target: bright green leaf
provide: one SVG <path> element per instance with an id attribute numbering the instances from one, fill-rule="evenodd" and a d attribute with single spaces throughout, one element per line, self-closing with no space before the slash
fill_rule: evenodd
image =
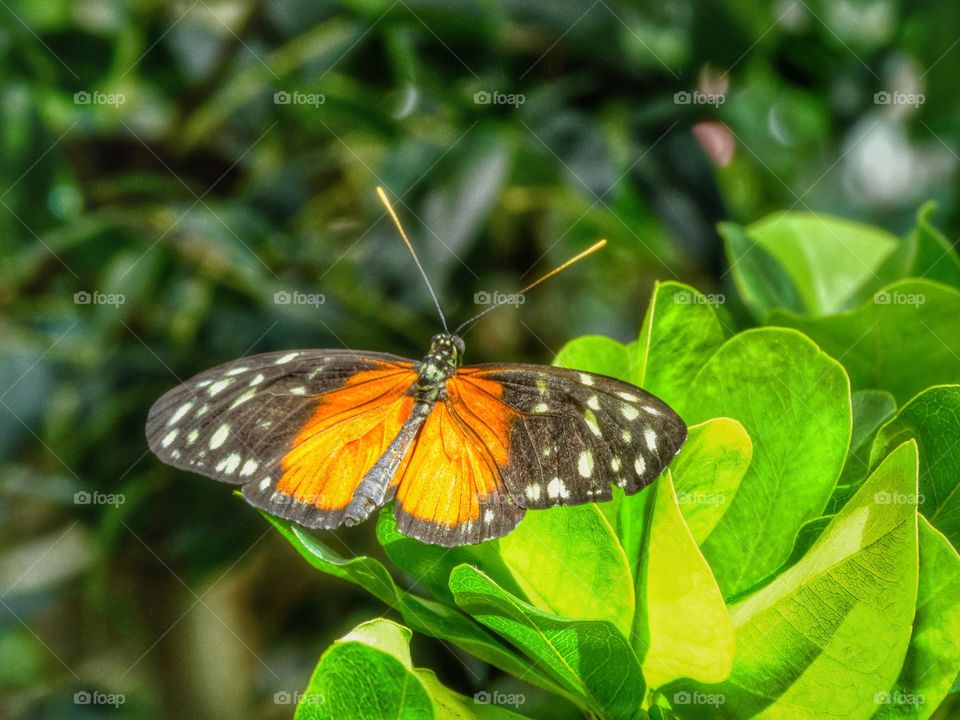
<path id="1" fill-rule="evenodd" d="M 806 318 L 776 310 L 766 319 L 769 324 L 796 328 L 817 342 L 823 350 L 842 362 L 849 375 L 853 389 L 876 388 L 890 391 L 901 405 L 930 385 L 960 382 L 960 335 L 957 331 L 957 319 L 960 315 L 960 291 L 934 282 L 909 280 L 885 287 L 857 309 L 822 318 Z"/>
<path id="2" fill-rule="evenodd" d="M 517 584 L 536 607 L 552 614 L 572 618 L 606 620 L 628 637 L 634 614 L 634 582 L 627 559 L 613 530 L 596 505 L 588 504 L 528 512 L 515 531 L 500 540 L 500 551 L 503 562 L 511 572 Z"/>
<path id="3" fill-rule="evenodd" d="M 697 543 L 702 544 L 731 505 L 752 457 L 752 445 L 749 435 L 740 423 L 730 418 L 715 418 L 690 427 L 688 438 L 681 452 L 670 466 L 676 487 L 677 498 L 685 521 Z"/>
<path id="4" fill-rule="evenodd" d="M 723 681 L 730 673 L 734 655 L 734 629 L 722 596 L 711 571 L 683 518 L 669 471 L 656 482 L 654 506 L 637 588 L 638 606 L 635 646 L 642 659 L 644 678 L 650 686 L 657 687 L 682 677 L 687 677 L 710 683 Z"/>
<path id="5" fill-rule="evenodd" d="M 583 336 L 570 341 L 562 347 L 553 360 L 555 366 L 600 374 L 631 382 L 634 375 L 633 368 L 630 367 L 630 352 L 629 347 L 605 336 Z"/>
<path id="6" fill-rule="evenodd" d="M 928 718 L 950 691 L 960 667 L 960 557 L 944 536 L 921 517 L 919 524 L 919 547 L 920 571 L 916 613 L 911 640 L 899 678 L 889 692 L 881 694 L 877 698 L 881 706 L 875 718 Z"/>
<path id="7" fill-rule="evenodd" d="M 875 466 L 894 448 L 908 438 L 915 438 L 918 444 L 921 458 L 919 508 L 926 518 L 956 546 L 960 546 L 960 385 L 931 387 L 903 406 L 895 418 L 882 427 L 876 437 L 871 454 L 871 466 Z"/>
<path id="8" fill-rule="evenodd" d="M 842 368 L 800 333 L 782 329 L 768 328 L 744 332 L 727 341 L 698 374 L 689 393 L 691 408 L 688 423 L 724 416 L 740 421 L 753 443 L 753 457 L 732 502 L 702 547 L 727 598 L 746 590 L 782 564 L 790 552 L 801 524 L 820 515 L 833 489 L 845 459 L 851 431 L 851 416 L 848 381 Z"/>
<path id="9" fill-rule="evenodd" d="M 894 686 L 909 644 L 917 594 L 918 571 L 916 506 L 910 501 L 917 491 L 917 445 L 909 441 L 890 454 L 831 523 L 803 559 L 765 587 L 730 608 L 736 631 L 737 652 L 731 677 L 721 685 L 672 687 L 679 692 L 706 692 L 718 695 L 723 701 L 708 717 L 739 718 L 811 717 L 810 708 L 816 708 L 815 716 L 856 720 L 869 717 L 877 710 L 876 693 Z M 885 502 L 888 497 L 904 498 L 904 502 Z"/>
<path id="10" fill-rule="evenodd" d="M 546 613 L 510 595 L 485 575 L 468 565 L 460 565 L 451 574 L 450 585 L 457 603 L 462 609 L 521 649 L 567 690 L 567 694 L 601 718 L 634 718 L 644 697 L 645 685 L 637 658 L 629 643 L 611 623 L 604 621 L 563 618 Z"/>
<path id="11" fill-rule="evenodd" d="M 748 226 L 744 233 L 756 247 L 739 253 L 741 258 L 758 248 L 766 251 L 787 274 L 800 302 L 799 308 L 785 303 L 756 308 L 762 311 L 778 307 L 794 310 L 802 315 L 821 316 L 840 311 L 849 306 L 863 286 L 869 284 L 884 261 L 898 246 L 897 238 L 878 228 L 822 214 L 788 212 L 774 214 Z M 752 285 L 762 282 L 763 278 L 750 274 L 753 267 L 747 263 L 739 262 L 733 265 L 733 273 L 739 285 Z M 731 233 L 728 227 L 725 237 L 729 240 Z"/>

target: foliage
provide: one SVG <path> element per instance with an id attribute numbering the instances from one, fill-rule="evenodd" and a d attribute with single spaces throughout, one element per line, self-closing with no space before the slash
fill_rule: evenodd
<path id="1" fill-rule="evenodd" d="M 389 508 L 381 513 L 377 534 L 395 571 L 412 585 L 408 592 L 396 588 L 386 567 L 372 558 L 353 559 L 348 577 L 393 605 L 413 628 L 455 644 L 516 678 L 555 694 L 597 717 L 793 717 L 798 707 L 821 716 L 927 718 L 944 701 L 960 671 L 960 607 L 957 520 L 960 384 L 926 388 L 894 413 L 891 397 L 904 389 L 886 380 L 900 373 L 864 373 L 876 383 L 851 395 L 848 351 L 831 358 L 799 331 L 769 325 L 734 333 L 705 294 L 672 281 L 656 285 L 637 340 L 624 346 L 604 337 L 581 337 L 560 350 L 557 363 L 625 378 L 658 393 L 693 423 L 685 450 L 654 484 L 634 496 L 619 494 L 609 503 L 530 512 L 514 533 L 497 541 L 451 550 L 423 545 L 398 534 Z M 764 227 L 768 262 L 781 263 L 777 277 L 793 276 L 804 304 L 792 307 L 790 317 L 828 323 L 844 314 L 864 290 L 824 237 L 811 239 L 800 268 L 795 254 L 811 234 L 840 232 L 860 254 L 875 248 L 874 269 L 929 227 L 924 213 L 909 237 L 897 242 L 880 231 L 843 222 L 785 214 L 746 229 L 727 227 L 728 249 Z M 895 276 L 882 292 L 934 287 L 909 309 L 918 314 L 886 319 L 885 331 L 903 338 L 924 309 L 947 316 L 953 287 Z M 273 521 L 306 559 L 320 569 L 344 576 L 322 541 Z M 960 380 L 960 362 L 940 366 L 937 355 L 918 354 L 906 374 L 927 381 Z M 756 314 L 765 279 L 752 264 L 734 271 Z M 307 693 L 341 692 L 327 689 L 339 643 L 323 657 Z M 440 718 L 449 691 L 435 685 L 425 693 Z M 457 624 L 424 621 L 423 606 L 457 617 Z M 460 717 L 484 717 L 485 705 L 461 706 Z M 854 332 L 833 336 L 850 350 L 861 340 Z M 785 317 L 786 309 L 770 304 L 761 319 Z M 876 295 L 872 308 L 901 307 Z M 364 692 L 363 678 L 355 678 L 356 695 Z M 385 703 L 397 692 L 390 685 L 384 691 Z M 303 704 L 298 717 L 316 717 Z M 389 643 L 371 643 L 388 654 Z"/>

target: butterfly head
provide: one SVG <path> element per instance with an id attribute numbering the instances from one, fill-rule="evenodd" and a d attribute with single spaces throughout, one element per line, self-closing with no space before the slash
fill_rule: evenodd
<path id="1" fill-rule="evenodd" d="M 439 333 L 432 338 L 429 351 L 420 364 L 420 374 L 422 381 L 429 383 L 439 383 L 444 381 L 455 373 L 461 364 L 465 346 L 464 341 L 458 336 L 448 333 Z"/>

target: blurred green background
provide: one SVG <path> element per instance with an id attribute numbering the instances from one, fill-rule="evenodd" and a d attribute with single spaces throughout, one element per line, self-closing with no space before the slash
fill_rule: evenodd
<path id="1" fill-rule="evenodd" d="M 244 354 L 297 347 L 354 347 L 419 357 L 439 325 L 424 287 L 373 191 L 386 186 L 453 323 L 481 311 L 484 294 L 509 293 L 602 236 L 610 247 L 529 295 L 523 305 L 489 314 L 467 335 L 468 361 L 548 361 L 566 340 L 588 332 L 633 339 L 654 279 L 680 279 L 708 292 L 729 292 L 729 275 L 714 224 L 725 218 L 747 223 L 779 208 L 833 213 L 904 231 L 924 198 L 939 201 L 936 223 L 955 239 L 958 229 L 960 7 L 956 3 L 873 0 L 671 2 L 410 0 L 159 2 L 2 0 L 0 12 L 0 718 L 281 718 L 293 715 L 283 696 L 302 690 L 322 649 L 358 622 L 388 611 L 360 590 L 311 571 L 228 487 L 163 466 L 146 452 L 143 427 L 149 405 L 168 388 L 205 368 Z M 467 695 L 492 682 L 487 667 L 434 641 L 416 638 L 415 660 Z M 329 541 L 343 553 L 377 553 L 372 522 Z M 119 707 L 84 701 L 96 692 L 123 696 Z M 525 713 L 536 714 L 536 691 L 529 690 Z"/>

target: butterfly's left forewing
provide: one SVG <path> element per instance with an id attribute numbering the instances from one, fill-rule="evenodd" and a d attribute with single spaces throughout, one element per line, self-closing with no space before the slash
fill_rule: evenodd
<path id="1" fill-rule="evenodd" d="M 546 366 L 514 364 L 493 364 L 462 368 L 452 381 L 467 387 L 482 387 L 491 404 L 503 405 L 502 413 L 514 416 L 508 438 L 509 456 L 501 472 L 505 484 L 517 505 L 529 509 L 603 501 L 612 498 L 612 486 L 619 486 L 630 495 L 654 481 L 682 447 L 688 433 L 684 422 L 667 404 L 636 386 L 605 376 Z"/>
<path id="2" fill-rule="evenodd" d="M 246 499 L 258 508 L 310 527 L 336 528 L 365 470 L 373 463 L 405 421 L 413 400 L 408 392 L 417 379 L 413 362 L 387 354 L 324 350 L 307 350 L 272 353 L 242 358 L 201 373 L 166 393 L 152 406 L 147 423 L 147 440 L 152 451 L 167 464 L 241 486 Z"/>

